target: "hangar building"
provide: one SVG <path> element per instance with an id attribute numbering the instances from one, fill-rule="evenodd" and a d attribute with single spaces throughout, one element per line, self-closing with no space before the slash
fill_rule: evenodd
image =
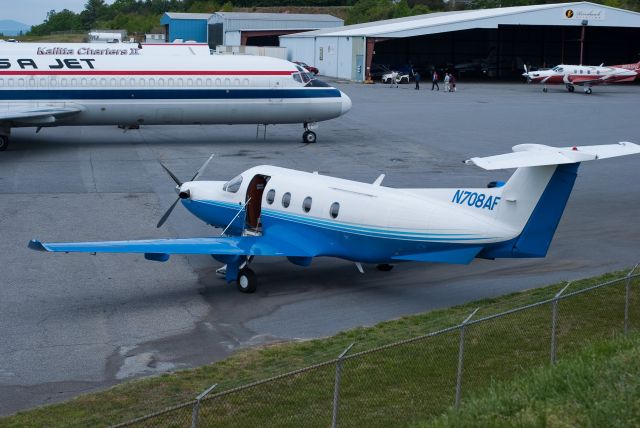
<path id="1" fill-rule="evenodd" d="M 327 14 L 254 13 L 232 12 L 216 12 L 212 14 L 192 13 L 180 13 L 166 12 L 161 19 L 161 24 L 165 27 L 166 41 L 171 42 L 177 39 L 190 40 L 202 43 L 208 43 L 211 48 L 222 45 L 278 46 L 279 42 L 278 36 L 305 31 L 329 28 L 343 27 L 343 20 Z"/>
<path id="2" fill-rule="evenodd" d="M 314 65 L 323 75 L 361 82 L 383 64 L 394 68 L 411 67 L 424 73 L 434 69 L 452 71 L 460 77 L 479 76 L 502 78 L 513 78 L 521 75 L 524 63 L 536 67 L 546 67 L 561 63 L 578 64 L 621 64 L 640 61 L 640 13 L 600 5 L 588 2 L 568 3 L 443 12 L 280 36 L 280 45 L 288 48 L 288 57 Z"/>

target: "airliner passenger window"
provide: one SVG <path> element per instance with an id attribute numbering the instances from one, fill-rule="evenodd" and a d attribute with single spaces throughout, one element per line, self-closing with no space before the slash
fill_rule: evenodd
<path id="1" fill-rule="evenodd" d="M 192 85 L 193 87 L 193 79 L 191 78 L 190 77 L 187 81 L 187 86 L 191 87 Z"/>
<path id="2" fill-rule="evenodd" d="M 208 87 L 212 86 L 212 80 L 211 78 L 207 78 L 206 81 L 206 86 Z"/>
<path id="3" fill-rule="evenodd" d="M 149 86 L 155 86 L 155 79 L 153 78 L 151 78 L 149 82 Z"/>
<path id="4" fill-rule="evenodd" d="M 230 79 L 228 78 L 227 77 L 224 81 L 224 85 L 226 86 L 230 86 Z"/>
<path id="5" fill-rule="evenodd" d="M 234 78 L 234 86 L 240 86 L 240 79 L 236 78 L 235 80 Z"/>
<path id="6" fill-rule="evenodd" d="M 169 78 L 168 81 L 168 85 L 170 86 L 174 86 L 174 80 L 173 78 Z"/>
<path id="7" fill-rule="evenodd" d="M 4 86 L 4 79 L 0 78 L 0 86 Z"/>
<path id="8" fill-rule="evenodd" d="M 306 197 L 303 202 L 303 209 L 305 213 L 308 213 L 310 211 L 312 203 L 312 198 L 310 197 Z"/>
<path id="9" fill-rule="evenodd" d="M 25 82 L 23 78 L 19 78 L 21 79 L 18 79 L 18 86 L 24 86 L 25 84 Z"/>
<path id="10" fill-rule="evenodd" d="M 95 86 L 93 87 L 97 86 L 97 79 L 93 78 L 92 78 L 90 82 L 91 86 Z"/>
<path id="11" fill-rule="evenodd" d="M 199 78 L 197 80 L 197 86 L 202 86 L 203 81 L 201 80 L 203 79 Z"/>
<path id="12" fill-rule="evenodd" d="M 110 79 L 110 86 L 115 87 L 117 86 L 117 80 L 115 78 L 111 78 L 113 79 Z"/>
<path id="13" fill-rule="evenodd" d="M 242 83 L 244 87 L 245 86 L 249 86 L 249 80 L 248 78 L 244 78 Z"/>
<path id="14" fill-rule="evenodd" d="M 276 191 L 274 189 L 270 189 L 267 194 L 266 198 L 266 202 L 270 205 L 274 202 L 275 198 Z"/>
<path id="15" fill-rule="evenodd" d="M 330 210 L 330 214 L 333 219 L 337 218 L 339 213 L 340 205 L 338 202 L 335 202 L 331 205 Z"/>
<path id="16" fill-rule="evenodd" d="M 282 198 L 282 204 L 284 208 L 288 208 L 290 204 L 291 198 L 291 193 L 288 192 L 284 194 Z"/>
<path id="17" fill-rule="evenodd" d="M 216 78 L 215 83 L 216 86 L 221 86 L 222 82 L 220 78 Z"/>
<path id="18" fill-rule="evenodd" d="M 235 177 L 223 185 L 223 190 L 231 193 L 235 193 L 239 190 L 242 183 L 243 177 L 240 175 Z"/>

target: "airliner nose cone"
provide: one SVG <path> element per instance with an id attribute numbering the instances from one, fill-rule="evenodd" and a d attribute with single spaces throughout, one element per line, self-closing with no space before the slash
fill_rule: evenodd
<path id="1" fill-rule="evenodd" d="M 341 90 L 341 113 L 342 115 L 346 113 L 350 110 L 352 106 L 352 102 L 350 98 L 343 92 Z"/>

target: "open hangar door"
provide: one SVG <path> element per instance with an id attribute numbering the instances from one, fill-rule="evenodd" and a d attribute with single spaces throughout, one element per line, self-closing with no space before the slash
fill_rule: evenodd
<path id="1" fill-rule="evenodd" d="M 436 69 L 441 75 L 448 70 L 463 79 L 495 79 L 508 80 L 521 79 L 524 65 L 541 68 L 563 63 L 580 64 L 581 39 L 584 29 L 583 63 L 590 65 L 613 65 L 640 61 L 640 47 L 637 43 L 640 38 L 640 29 L 633 28 L 574 26 L 544 26 L 502 25 L 495 29 L 473 29 L 403 38 L 394 38 L 379 40 L 375 43 L 372 70 L 373 78 L 379 78 L 380 71 L 389 68 L 405 71 L 412 68 L 420 72 L 425 80 L 432 69 Z"/>

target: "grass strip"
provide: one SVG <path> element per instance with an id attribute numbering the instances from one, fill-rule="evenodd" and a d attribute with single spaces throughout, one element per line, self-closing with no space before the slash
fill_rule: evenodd
<path id="1" fill-rule="evenodd" d="M 494 384 L 470 398 L 457 410 L 451 408 L 438 417 L 415 425 L 419 427 L 568 427 L 585 426 L 598 427 L 626 427 L 637 426 L 640 418 L 640 337 L 637 333 L 628 338 L 621 337 L 611 340 L 597 342 L 553 367 L 538 368 L 511 381 Z"/>
<path id="2" fill-rule="evenodd" d="M 448 309 L 434 311 L 347 331 L 328 338 L 299 342 L 291 342 L 243 350 L 222 361 L 197 368 L 130 381 L 104 391 L 80 396 L 70 401 L 22 412 L 0 420 L 0 427 L 57 426 L 105 426 L 136 418 L 190 400 L 213 383 L 219 383 L 217 391 L 223 391 L 335 358 L 349 343 L 356 342 L 352 354 L 459 324 L 475 307 L 480 307 L 476 319 L 551 298 L 564 284 L 550 286 L 478 301 Z M 459 332 L 455 331 L 345 360 L 343 368 L 340 408 L 340 422 L 346 425 L 367 426 L 411 425 L 444 412 L 454 401 Z M 216 426 L 276 425 L 281 426 L 328 426 L 331 421 L 335 366 L 328 365 L 203 402 L 200 412 L 203 423 Z M 466 330 L 463 398 L 497 381 L 510 379 L 519 372 L 547 364 L 549 360 L 551 304 L 541 306 L 470 326 Z M 590 340 L 613 337 L 622 331 L 624 311 L 624 281 L 561 301 L 558 306 L 558 356 L 560 360 L 580 349 Z M 137 425 L 142 426 L 184 426 L 190 424 L 191 410 L 190 406 Z M 624 276 L 625 272 L 615 272 L 573 283 L 567 293 Z M 630 316 L 632 327 L 640 327 L 640 305 L 634 304 Z M 640 280 L 636 278 L 633 285 L 632 302 L 640 302 Z"/>

